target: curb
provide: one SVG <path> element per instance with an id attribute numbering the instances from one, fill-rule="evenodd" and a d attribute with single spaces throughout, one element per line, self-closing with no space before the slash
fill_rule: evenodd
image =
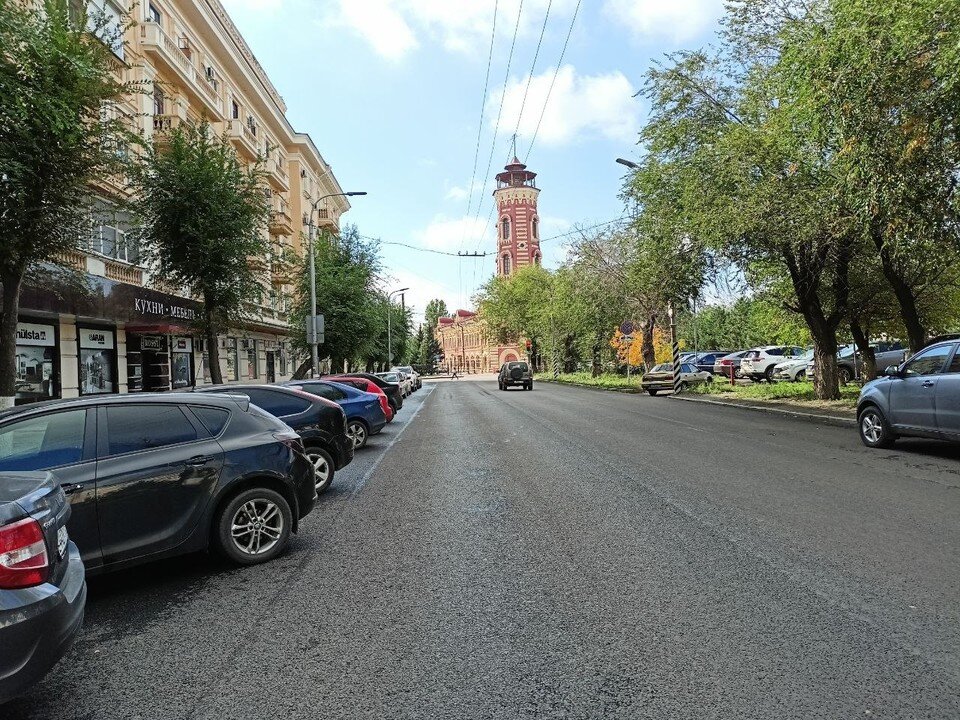
<path id="1" fill-rule="evenodd" d="M 639 388 L 626 388 L 606 387 L 581 383 L 577 383 L 558 381 L 550 379 L 535 379 L 536 382 L 543 383 L 555 384 L 559 386 L 568 386 L 600 391 L 607 392 L 618 392 L 624 394 L 639 394 L 643 391 Z"/>
<path id="2" fill-rule="evenodd" d="M 688 396 L 672 395 L 668 398 L 682 401 L 751 410 L 766 413 L 792 417 L 813 422 L 844 427 L 857 427 L 857 419 L 790 410 L 776 407 L 768 407 L 732 402 L 718 401 Z"/>

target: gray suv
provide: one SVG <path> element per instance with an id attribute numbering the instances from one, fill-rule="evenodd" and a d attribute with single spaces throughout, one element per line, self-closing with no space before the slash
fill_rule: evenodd
<path id="1" fill-rule="evenodd" d="M 498 377 L 498 385 L 500 390 L 506 390 L 510 387 L 516 385 L 522 386 L 524 390 L 533 390 L 533 374 L 527 362 L 521 361 L 515 361 L 503 364 L 500 369 Z"/>
<path id="2" fill-rule="evenodd" d="M 861 438 L 866 446 L 874 448 L 889 447 L 899 436 L 927 437 L 948 440 L 960 440 L 960 354 L 957 340 L 934 343 L 922 350 L 898 367 L 888 367 L 885 372 L 886 376 L 867 383 L 861 391 L 858 402 L 858 425 Z"/>

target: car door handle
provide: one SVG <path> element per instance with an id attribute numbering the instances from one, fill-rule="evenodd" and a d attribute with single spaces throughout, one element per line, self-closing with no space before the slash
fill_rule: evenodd
<path id="1" fill-rule="evenodd" d="M 65 495 L 71 495 L 83 489 L 85 484 L 81 483 L 66 483 L 61 485 L 61 487 Z"/>
<path id="2" fill-rule="evenodd" d="M 934 386 L 936 384 L 932 381 L 928 380 L 923 382 L 921 386 L 925 388 L 929 388 Z"/>
<path id="3" fill-rule="evenodd" d="M 195 456 L 186 461 L 187 465 L 195 466 L 199 466 L 204 465 L 213 461 L 215 457 L 211 456 Z"/>

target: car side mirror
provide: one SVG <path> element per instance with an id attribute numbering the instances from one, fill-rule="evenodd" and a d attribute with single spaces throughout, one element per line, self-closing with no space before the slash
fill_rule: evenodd
<path id="1" fill-rule="evenodd" d="M 890 377 L 896 377 L 901 378 L 902 374 L 899 367 L 895 365 L 890 365 L 884 370 L 883 374 Z"/>

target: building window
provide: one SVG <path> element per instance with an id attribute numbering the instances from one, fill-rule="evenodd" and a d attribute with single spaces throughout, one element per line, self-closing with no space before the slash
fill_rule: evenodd
<path id="1" fill-rule="evenodd" d="M 510 221 L 508 217 L 504 217 L 501 222 L 501 238 L 504 240 L 508 240 L 510 237 Z"/>
<path id="2" fill-rule="evenodd" d="M 539 226 L 539 221 L 537 217 L 534 217 L 532 221 L 532 236 L 534 239 L 538 239 L 539 235 L 538 236 Z"/>
<path id="3" fill-rule="evenodd" d="M 153 3 L 149 3 L 148 8 L 148 21 L 156 23 L 161 25 L 161 20 L 162 16 L 160 12 L 157 8 Z"/>
<path id="4" fill-rule="evenodd" d="M 231 115 L 233 119 L 239 119 L 240 115 L 240 108 L 237 102 L 234 99 L 232 102 L 232 110 Z"/>
<path id="5" fill-rule="evenodd" d="M 249 379 L 257 379 L 259 376 L 258 360 L 257 353 L 257 340 L 249 340 L 247 350 L 247 375 Z"/>
<path id="6" fill-rule="evenodd" d="M 239 380 L 238 367 L 239 369 L 238 357 L 237 338 L 228 338 L 226 352 L 227 379 L 235 381 Z"/>
<path id="7" fill-rule="evenodd" d="M 87 13 L 88 30 L 109 47 L 114 54 L 122 60 L 124 56 L 123 32 L 124 28 L 123 14 L 120 8 L 109 0 L 89 0 Z"/>
<path id="8" fill-rule="evenodd" d="M 511 256 L 508 254 L 503 254 L 502 259 L 503 275 L 509 275 L 512 269 L 511 264 Z"/>
<path id="9" fill-rule="evenodd" d="M 89 243 L 90 250 L 99 254 L 133 264 L 139 262 L 139 245 L 137 240 L 129 231 L 129 221 L 124 213 L 116 212 L 108 208 L 93 212 L 91 235 Z"/>
<path id="10" fill-rule="evenodd" d="M 541 261 L 542 257 L 540 252 L 538 252 L 534 254 L 534 262 L 537 266 L 541 265 Z"/>
<path id="11" fill-rule="evenodd" d="M 156 117 L 165 115 L 165 95 L 163 91 L 159 86 L 155 85 L 153 95 L 153 106 L 154 116 Z"/>

